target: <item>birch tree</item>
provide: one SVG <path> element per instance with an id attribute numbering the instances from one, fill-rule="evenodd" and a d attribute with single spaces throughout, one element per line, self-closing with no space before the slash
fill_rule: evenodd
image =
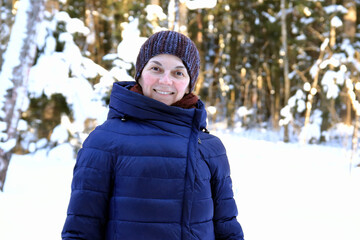
<path id="1" fill-rule="evenodd" d="M 13 22 L 13 15 L 11 12 L 12 8 L 12 4 L 8 1 L 6 1 L 0 0 L 0 14 L 1 12 L 0 19 L 0 69 L 1 71 L 1 66 L 3 62 L 3 54 L 5 51 L 9 40 L 10 32 Z"/>
<path id="2" fill-rule="evenodd" d="M 12 153 L 11 150 L 16 145 L 17 139 L 17 127 L 22 111 L 26 110 L 28 103 L 27 90 L 28 74 L 30 69 L 33 64 L 36 53 L 36 40 L 38 24 L 41 22 L 43 16 L 44 0 L 20 0 L 13 27 L 11 32 L 9 44 L 4 55 L 4 61 L 0 75 L 0 164 L 0 190 L 3 191 L 6 174 Z"/>

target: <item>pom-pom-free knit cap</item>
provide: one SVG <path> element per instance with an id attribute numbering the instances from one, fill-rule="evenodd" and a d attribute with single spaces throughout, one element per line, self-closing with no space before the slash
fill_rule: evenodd
<path id="1" fill-rule="evenodd" d="M 181 59 L 185 66 L 190 77 L 190 91 L 193 91 L 196 82 L 199 74 L 200 64 L 200 58 L 198 50 L 192 40 L 186 36 L 180 33 L 173 31 L 162 31 L 154 34 L 148 38 L 142 46 L 139 52 L 136 63 L 136 68 L 135 79 L 137 82 L 141 75 L 143 69 L 149 60 L 153 57 L 160 54 L 169 54 L 174 55 Z"/>

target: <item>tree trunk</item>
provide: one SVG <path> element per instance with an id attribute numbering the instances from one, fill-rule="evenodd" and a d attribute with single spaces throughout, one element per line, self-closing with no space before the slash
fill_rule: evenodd
<path id="1" fill-rule="evenodd" d="M 235 117 L 236 105 L 236 87 L 235 87 L 240 79 L 239 74 L 236 68 L 238 66 L 238 62 L 241 58 L 238 58 L 238 51 L 239 46 L 238 41 L 238 28 L 237 24 L 238 14 L 234 13 L 230 14 L 231 17 L 230 36 L 228 40 L 228 44 L 230 45 L 230 63 L 227 72 L 231 77 L 231 82 L 227 84 L 231 84 L 234 86 L 233 87 L 230 91 L 230 98 L 227 99 L 228 121 L 228 127 L 233 128 L 235 124 L 234 121 Z M 249 104 L 251 104 L 250 108 L 254 107 L 253 106 L 252 103 Z"/>
<path id="2" fill-rule="evenodd" d="M 153 32 L 154 34 L 157 30 L 158 32 L 159 26 L 160 28 L 159 21 L 158 17 L 155 17 L 153 16 L 151 21 L 150 22 L 152 26 L 153 30 Z M 156 5 L 160 7 L 160 3 L 159 0 L 151 0 L 150 5 Z"/>
<path id="3" fill-rule="evenodd" d="M 43 19 L 44 0 L 21 0 L 19 6 L 10 38 L 10 41 L 4 59 L 3 69 L 7 69 L 7 71 L 2 71 L 0 75 L 0 82 L 2 86 L 8 86 L 6 92 L 0 92 L 0 104 L 1 108 L 0 113 L 4 118 L 0 119 L 0 123 L 7 126 L 3 134 L 4 138 L 0 141 L 0 190 L 3 191 L 4 184 L 9 163 L 11 156 L 11 148 L 15 145 L 17 137 L 17 125 L 27 99 L 27 93 L 28 73 L 33 64 L 36 53 L 36 32 L 38 23 Z M 13 62 L 14 58 L 19 59 L 14 66 Z M 17 55 L 6 55 L 15 52 Z M 18 44 L 20 41 L 21 45 Z"/>
<path id="4" fill-rule="evenodd" d="M 276 129 L 278 128 L 278 119 L 276 119 L 275 108 L 275 90 L 272 84 L 271 79 L 271 72 L 267 62 L 265 62 L 262 64 L 265 72 L 265 76 L 269 94 L 268 93 L 269 98 L 268 96 L 269 101 L 268 104 L 269 107 L 272 125 L 273 128 Z"/>
<path id="5" fill-rule="evenodd" d="M 349 166 L 349 168 L 350 174 L 353 166 L 353 159 L 356 157 L 358 145 L 358 140 L 359 122 L 359 115 L 360 113 L 356 111 L 356 115 L 354 129 L 352 139 L 352 149 L 350 159 Z"/>
<path id="6" fill-rule="evenodd" d="M 199 95 L 200 91 L 200 89 L 202 89 L 204 81 L 205 76 L 204 75 L 204 71 L 207 71 L 207 69 L 205 69 L 206 65 L 206 61 L 205 56 L 202 45 L 203 45 L 203 36 L 202 32 L 203 30 L 202 15 L 201 10 L 198 10 L 196 17 L 197 27 L 196 41 L 195 44 L 196 44 L 199 51 L 200 56 L 201 60 L 201 67 L 196 85 L 194 90 L 196 95 Z"/>
<path id="7" fill-rule="evenodd" d="M 307 97 L 306 108 L 304 124 L 304 129 L 306 128 L 310 121 L 310 116 L 312 108 L 313 99 L 315 95 L 317 92 L 318 83 L 320 67 L 319 67 L 323 60 L 325 52 L 326 47 L 328 47 L 329 43 L 329 38 L 325 39 L 320 48 L 320 54 L 318 60 L 316 61 L 317 69 L 312 85 L 310 92 Z M 306 134 L 303 134 L 303 138 L 301 139 L 300 140 L 301 143 L 305 143 L 306 139 Z"/>
<path id="8" fill-rule="evenodd" d="M 104 50 L 104 27 L 101 21 L 101 19 L 100 15 L 101 15 L 103 10 L 102 9 L 98 1 L 92 0 L 86 0 L 85 4 L 86 8 L 86 25 L 90 30 L 90 34 L 94 35 L 93 36 L 94 42 L 90 44 L 89 45 L 89 51 L 91 52 L 92 58 L 96 63 L 100 64 L 102 60 L 102 57 L 105 55 Z"/>
<path id="9" fill-rule="evenodd" d="M 357 14 L 356 13 L 356 1 L 354 0 L 344 0 L 343 2 L 344 6 L 348 11 L 344 16 L 344 37 L 349 38 L 351 42 L 353 42 L 355 37 L 356 29 Z"/>
<path id="10" fill-rule="evenodd" d="M 235 111 L 235 88 L 232 88 L 230 91 L 229 95 L 230 95 L 229 99 L 227 101 L 227 125 L 229 129 L 233 129 L 235 124 L 234 125 Z"/>
<path id="11" fill-rule="evenodd" d="M 45 7 L 46 11 L 47 11 L 51 13 L 56 13 L 54 12 L 59 11 L 60 5 L 59 6 L 59 1 L 57 0 L 47 0 L 45 3 Z"/>
<path id="12" fill-rule="evenodd" d="M 168 29 L 171 30 L 175 30 L 176 13 L 176 1 L 174 0 L 170 0 L 168 6 Z"/>
<path id="13" fill-rule="evenodd" d="M 8 1 L 4 3 L 3 0 L 0 0 L 0 12 L 3 16 L 4 17 L 0 17 L 0 70 L 3 63 L 3 54 L 6 50 L 7 45 L 9 40 L 11 30 L 13 22 L 12 7 L 12 1 L 11 3 Z"/>
<path id="14" fill-rule="evenodd" d="M 179 32 L 183 34 L 187 35 L 188 31 L 187 27 L 188 25 L 188 20 L 187 22 L 188 16 L 188 9 L 186 5 L 185 1 L 180 1 L 179 4 Z"/>
<path id="15" fill-rule="evenodd" d="M 244 80 L 244 87 L 243 102 L 243 106 L 247 108 L 251 108 L 250 91 L 250 87 L 252 80 L 253 79 L 246 79 L 246 71 L 241 71 L 242 77 L 243 82 Z M 247 119 L 248 117 L 245 113 L 243 117 L 242 116 L 243 126 L 246 127 L 247 127 L 248 120 Z"/>
<path id="16" fill-rule="evenodd" d="M 344 30 L 343 37 L 349 39 L 352 44 L 355 40 L 356 28 L 357 15 L 356 12 L 356 0 L 343 0 L 344 7 L 348 10 L 344 17 Z M 347 101 L 347 124 L 351 125 L 351 107 L 350 102 L 354 106 L 355 116 L 354 130 L 352 138 L 352 149 L 350 161 L 350 172 L 352 168 L 352 162 L 356 155 L 357 154 L 358 142 L 359 120 L 360 122 L 359 116 L 360 114 L 355 106 L 356 96 L 354 92 L 353 94 L 349 94 Z M 353 83 L 357 78 L 355 75 L 352 79 Z"/>
<path id="17" fill-rule="evenodd" d="M 284 105 L 287 105 L 290 93 L 290 81 L 288 76 L 289 74 L 288 52 L 287 49 L 288 48 L 287 43 L 287 34 L 286 19 L 286 15 L 285 0 L 281 0 L 281 24 L 282 42 L 283 54 L 284 84 Z M 289 140 L 288 124 L 287 123 L 284 127 L 284 142 L 288 142 Z"/>
<path id="18" fill-rule="evenodd" d="M 281 107 L 281 87 L 280 76 L 277 76 L 277 71 L 272 70 L 273 74 L 272 73 L 272 77 L 274 80 L 274 91 L 275 89 L 274 96 L 274 116 L 273 118 L 274 120 L 273 125 L 274 123 L 274 128 L 275 130 L 279 130 L 280 111 Z"/>

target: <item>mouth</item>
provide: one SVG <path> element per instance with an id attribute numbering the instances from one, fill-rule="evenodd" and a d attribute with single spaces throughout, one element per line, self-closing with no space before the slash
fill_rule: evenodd
<path id="1" fill-rule="evenodd" d="M 166 95 L 173 95 L 174 93 L 175 92 L 168 91 L 164 91 L 153 89 L 153 91 L 159 94 Z"/>

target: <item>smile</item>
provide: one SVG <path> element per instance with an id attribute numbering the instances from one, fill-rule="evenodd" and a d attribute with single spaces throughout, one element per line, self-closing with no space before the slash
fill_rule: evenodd
<path id="1" fill-rule="evenodd" d="M 166 95 L 170 95 L 174 94 L 174 92 L 162 91 L 154 89 L 154 91 L 160 94 Z"/>

